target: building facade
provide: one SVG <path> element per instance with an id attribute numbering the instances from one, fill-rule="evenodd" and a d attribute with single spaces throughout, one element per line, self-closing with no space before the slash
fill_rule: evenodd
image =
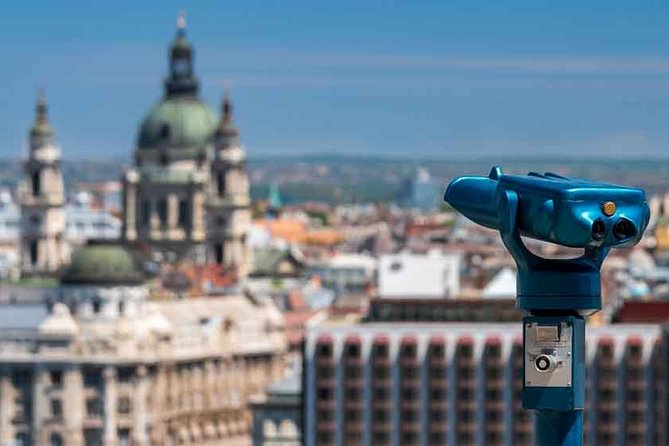
<path id="1" fill-rule="evenodd" d="M 60 167 L 60 150 L 56 143 L 54 130 L 48 119 L 46 98 L 41 94 L 37 102 L 35 122 L 29 133 L 29 154 L 24 163 L 24 178 L 19 188 L 21 215 L 21 231 L 20 254 L 21 270 L 24 275 L 54 275 L 67 260 L 67 247 L 64 236 L 66 219 L 64 209 L 65 197 L 62 173 Z"/>
<path id="2" fill-rule="evenodd" d="M 149 301 L 149 288 L 139 266 L 141 262 L 128 250 L 113 244 L 93 244 L 75 252 L 58 286 L 43 290 L 43 299 L 1 305 L 3 317 L 0 323 L 0 445 L 64 446 L 187 445 L 248 445 L 250 441 L 251 416 L 247 400 L 283 375 L 285 345 L 283 318 L 274 305 L 243 295 L 219 296 L 177 301 Z"/>
<path id="3" fill-rule="evenodd" d="M 185 20 L 180 16 L 176 38 L 169 49 L 169 72 L 164 84 L 164 95 L 141 122 L 135 150 L 135 166 L 124 173 L 123 181 L 123 238 L 129 242 L 140 242 L 160 251 L 200 262 L 213 261 L 222 265 L 239 268 L 242 276 L 247 267 L 246 234 L 250 225 L 250 204 L 248 180 L 245 170 L 245 153 L 239 141 L 238 133 L 232 122 L 232 105 L 229 97 L 224 98 L 222 118 L 218 120 L 215 113 L 199 98 L 199 83 L 194 71 L 194 50 L 185 35 Z"/>
<path id="4" fill-rule="evenodd" d="M 272 385 L 266 389 L 264 396 L 252 403 L 253 420 L 252 429 L 252 446 L 302 446 L 302 434 L 301 371 L 297 370 L 292 375 Z"/>
<path id="5" fill-rule="evenodd" d="M 304 363 L 304 393 L 305 445 L 404 445 L 438 445 L 517 446 L 534 444 L 533 414 L 521 408 L 523 349 L 520 323 L 414 323 L 363 323 L 352 325 L 321 325 L 310 330 L 306 340 Z M 584 428 L 584 445 L 667 445 L 667 386 L 665 338 L 660 325 L 620 325 L 588 328 L 587 361 L 587 391 Z"/>

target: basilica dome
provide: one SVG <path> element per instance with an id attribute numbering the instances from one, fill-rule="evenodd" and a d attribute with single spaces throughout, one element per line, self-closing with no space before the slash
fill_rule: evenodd
<path id="1" fill-rule="evenodd" d="M 166 150 L 178 158 L 201 155 L 210 144 L 218 122 L 216 114 L 207 104 L 200 100 L 198 95 L 199 83 L 194 71 L 194 60 L 195 52 L 185 34 L 185 22 L 179 24 L 177 34 L 168 51 L 168 75 L 164 82 L 164 97 L 155 104 L 141 123 L 136 146 L 139 152 L 155 149 Z"/>
<path id="2" fill-rule="evenodd" d="M 217 116 L 205 103 L 194 97 L 168 97 L 156 104 L 147 115 L 141 124 L 137 142 L 138 150 L 163 148 L 174 149 L 199 149 L 208 147 L 217 124 Z"/>

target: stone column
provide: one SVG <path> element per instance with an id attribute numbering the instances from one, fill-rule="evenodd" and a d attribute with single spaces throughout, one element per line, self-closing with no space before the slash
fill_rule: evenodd
<path id="1" fill-rule="evenodd" d="M 206 410 L 212 410 L 215 406 L 215 401 L 217 397 L 217 390 L 215 374 L 215 367 L 213 361 L 210 359 L 205 361 L 204 366 L 204 392 L 203 392 L 205 400 L 204 403 Z"/>
<path id="2" fill-rule="evenodd" d="M 200 412 L 204 407 L 204 398 L 205 394 L 204 387 L 204 382 L 203 363 L 199 362 L 194 365 L 192 371 L 192 384 L 191 389 L 193 404 L 193 409 Z"/>
<path id="3" fill-rule="evenodd" d="M 47 443 L 47 432 L 44 428 L 45 423 L 49 416 L 49 407 L 46 393 L 46 389 L 48 385 L 48 372 L 40 365 L 36 365 L 33 370 L 32 401 L 33 410 L 31 426 L 32 436 L 32 442 L 34 446 L 41 446 Z"/>
<path id="4" fill-rule="evenodd" d="M 117 418 L 118 414 L 117 407 L 118 403 L 117 386 L 117 371 L 115 367 L 111 366 L 107 366 L 103 371 L 104 387 L 104 423 L 103 442 L 104 446 L 117 446 L 118 442 L 117 431 Z"/>
<path id="5" fill-rule="evenodd" d="M 148 426 L 147 399 L 149 391 L 149 383 L 148 370 L 146 366 L 140 365 L 137 369 L 136 381 L 135 386 L 135 391 L 133 397 L 133 436 L 132 440 L 134 446 L 148 446 Z"/>
<path id="6" fill-rule="evenodd" d="M 169 194 L 167 198 L 168 210 L 168 228 L 172 229 L 176 228 L 178 224 L 179 202 L 179 198 L 174 194 Z"/>
<path id="7" fill-rule="evenodd" d="M 14 417 L 15 405 L 14 399 L 15 397 L 15 393 L 11 379 L 11 371 L 7 368 L 3 368 L 0 372 L 0 446 L 14 446 L 15 434 L 12 419 Z"/>
<path id="8" fill-rule="evenodd" d="M 65 444 L 73 446 L 83 446 L 83 427 L 85 406 L 84 403 L 83 381 L 81 368 L 77 366 L 71 366 L 64 371 L 64 376 L 63 411 L 65 428 L 64 437 Z"/>
<path id="9" fill-rule="evenodd" d="M 124 183 L 124 200 L 125 233 L 124 235 L 126 240 L 133 241 L 137 239 L 137 226 L 138 222 L 137 215 L 137 185 L 132 176 L 135 172 L 129 172 L 126 176 Z"/>
<path id="10" fill-rule="evenodd" d="M 150 409 L 151 425 L 151 430 L 150 437 L 152 445 L 158 445 L 167 444 L 166 429 L 166 418 L 165 413 L 169 412 L 174 404 L 174 399 L 169 395 L 173 395 L 173 390 L 170 384 L 172 381 L 168 382 L 168 366 L 161 363 L 158 367 L 157 374 L 155 378 L 155 385 L 152 394 L 153 405 Z"/>
<path id="11" fill-rule="evenodd" d="M 198 184 L 193 187 L 192 202 L 192 225 L 191 240 L 200 242 L 204 240 L 205 234 L 204 196 L 201 184 Z"/>

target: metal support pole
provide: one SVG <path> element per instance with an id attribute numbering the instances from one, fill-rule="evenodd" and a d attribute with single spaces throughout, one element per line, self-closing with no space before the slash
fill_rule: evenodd
<path id="1" fill-rule="evenodd" d="M 537 410 L 535 413 L 536 443 L 540 446 L 582 446 L 583 418 L 583 410 L 563 412 L 547 410 Z"/>

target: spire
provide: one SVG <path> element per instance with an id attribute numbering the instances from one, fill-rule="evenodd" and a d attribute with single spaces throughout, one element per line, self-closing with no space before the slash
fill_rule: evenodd
<path id="1" fill-rule="evenodd" d="M 49 122 L 48 115 L 48 106 L 44 92 L 41 88 L 37 98 L 36 105 L 35 120 L 34 124 L 30 130 L 31 137 L 51 137 L 55 134 Z"/>
<path id="2" fill-rule="evenodd" d="M 48 123 L 48 107 L 45 95 L 43 89 L 40 89 L 37 100 L 36 105 L 36 124 L 44 124 Z"/>
<path id="3" fill-rule="evenodd" d="M 185 14 L 182 10 L 178 16 L 176 21 L 177 31 L 176 36 L 170 47 L 169 54 L 169 74 L 165 82 L 165 90 L 166 96 L 196 96 L 198 89 L 198 82 L 194 74 L 193 64 L 194 52 L 186 36 L 185 30 L 186 24 Z"/>
<path id="4" fill-rule="evenodd" d="M 178 14 L 176 22 L 177 29 L 177 33 L 180 34 L 185 34 L 186 22 L 186 18 L 185 11 L 181 10 Z"/>
<path id="5" fill-rule="evenodd" d="M 232 102 L 230 96 L 229 90 L 225 90 L 224 96 L 222 104 L 223 120 L 226 122 L 231 122 L 232 120 L 232 107 L 233 109 Z"/>
<path id="6" fill-rule="evenodd" d="M 232 139 L 236 138 L 239 134 L 233 122 L 233 106 L 229 91 L 229 89 L 226 89 L 223 98 L 221 107 L 222 113 L 220 122 L 216 132 L 217 135 L 225 138 Z"/>

